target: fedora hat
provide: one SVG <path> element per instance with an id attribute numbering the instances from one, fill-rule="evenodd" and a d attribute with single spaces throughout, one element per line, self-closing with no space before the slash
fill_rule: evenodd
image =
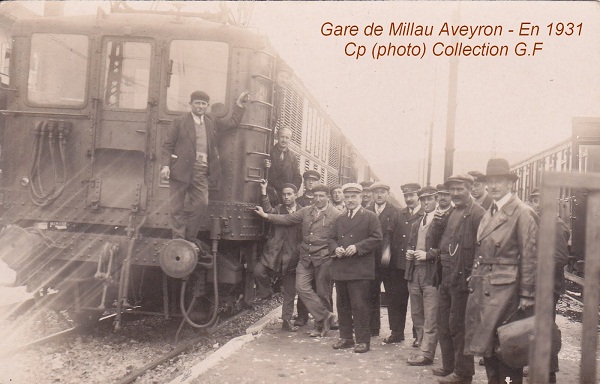
<path id="1" fill-rule="evenodd" d="M 507 160 L 502 158 L 493 158 L 488 161 L 486 171 L 485 180 L 487 181 L 491 177 L 497 176 L 500 177 L 505 177 L 509 179 L 514 182 L 520 178 L 515 174 L 510 172 L 510 168 L 509 164 Z"/>

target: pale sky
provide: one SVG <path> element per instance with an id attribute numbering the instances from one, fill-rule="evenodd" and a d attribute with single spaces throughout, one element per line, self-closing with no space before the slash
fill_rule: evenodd
<path id="1" fill-rule="evenodd" d="M 415 2 L 251 2 L 252 15 L 247 25 L 263 31 L 276 49 L 373 167 L 380 178 L 389 183 L 396 192 L 404 182 L 423 180 L 418 168 L 425 160 L 428 127 L 434 123 L 434 156 L 432 185 L 442 182 L 445 133 L 447 118 L 449 61 L 447 57 L 435 57 L 430 53 L 435 42 L 452 45 L 452 37 L 438 35 L 442 25 L 500 25 L 504 29 L 501 36 L 460 37 L 458 41 L 467 44 L 507 45 L 510 51 L 507 57 L 459 57 L 454 173 L 477 169 L 485 172 L 486 160 L 494 154 L 516 162 L 547 148 L 570 136 L 572 118 L 578 116 L 600 116 L 600 4 L 595 2 Z M 359 59 L 346 56 L 343 48 L 350 42 L 367 46 L 367 53 L 375 43 L 401 45 L 425 43 L 427 51 L 423 59 L 412 57 L 385 57 L 375 61 L 367 54 Z M 433 37 L 388 36 L 389 25 L 410 22 L 433 27 Z M 322 36 L 320 27 L 326 22 L 341 25 L 358 25 L 359 36 Z M 568 23 L 581 24 L 581 36 L 548 36 L 548 24 Z M 536 42 L 543 42 L 542 49 L 533 56 L 516 57 L 514 47 L 520 40 L 532 46 Z M 520 37 L 508 29 L 518 30 L 523 21 L 541 26 L 538 36 Z M 67 7 L 67 14 L 88 10 L 95 13 L 97 6 L 91 2 L 70 2 Z M 378 37 L 364 37 L 362 28 L 371 23 L 383 25 L 383 34 Z M 173 5 L 165 2 L 159 6 L 169 8 Z M 183 10 L 195 5 L 186 2 Z M 227 3 L 235 10 L 238 3 Z M 458 21 L 452 18 L 458 11 Z"/>

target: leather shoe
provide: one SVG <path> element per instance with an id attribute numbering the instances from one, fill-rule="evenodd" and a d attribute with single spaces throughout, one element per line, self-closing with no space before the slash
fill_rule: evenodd
<path id="1" fill-rule="evenodd" d="M 392 334 L 384 339 L 383 342 L 387 344 L 396 343 L 398 343 L 404 341 L 404 336 L 400 334 L 396 334 L 392 333 Z"/>
<path id="2" fill-rule="evenodd" d="M 370 346 L 369 343 L 358 343 L 354 349 L 355 354 L 356 353 L 364 353 L 369 351 L 370 350 Z"/>
<path id="3" fill-rule="evenodd" d="M 290 320 L 283 320 L 282 326 L 282 330 L 285 331 L 292 332 L 296 332 L 298 329 L 298 327 L 294 326 Z"/>
<path id="4" fill-rule="evenodd" d="M 333 349 L 342 349 L 349 348 L 355 345 L 355 343 L 353 339 L 344 339 L 342 338 L 332 345 Z"/>
<path id="5" fill-rule="evenodd" d="M 470 376 L 462 376 L 457 374 L 453 372 L 453 373 L 438 380 L 438 383 L 443 384 L 471 384 L 472 382 L 472 377 Z"/>
<path id="6" fill-rule="evenodd" d="M 432 373 L 436 376 L 440 376 L 444 377 L 449 375 L 453 372 L 451 371 L 446 370 L 442 367 L 437 367 L 439 368 L 434 368 L 432 369 Z"/>
<path id="7" fill-rule="evenodd" d="M 412 357 L 407 360 L 407 363 L 412 366 L 420 366 L 431 365 L 433 362 L 433 360 L 425 357 L 421 355 L 417 355 Z"/>
<path id="8" fill-rule="evenodd" d="M 335 322 L 336 318 L 334 314 L 330 312 L 326 318 L 324 319 L 322 328 L 321 333 L 320 332 L 321 337 L 325 337 L 330 329 L 333 322 Z"/>
<path id="9" fill-rule="evenodd" d="M 372 337 L 376 337 L 380 335 L 380 331 L 379 329 L 375 329 L 370 331 L 370 336 Z"/>
<path id="10" fill-rule="evenodd" d="M 418 348 L 420 345 L 419 341 L 416 339 L 415 338 L 412 344 L 412 347 Z"/>
<path id="11" fill-rule="evenodd" d="M 316 328 L 313 328 L 309 334 L 310 337 L 319 337 L 321 334 L 321 330 L 319 328 L 315 327 Z"/>
<path id="12" fill-rule="evenodd" d="M 308 320 L 304 318 L 298 318 L 294 321 L 293 325 L 298 327 L 302 327 L 302 326 L 306 325 L 306 324 Z"/>

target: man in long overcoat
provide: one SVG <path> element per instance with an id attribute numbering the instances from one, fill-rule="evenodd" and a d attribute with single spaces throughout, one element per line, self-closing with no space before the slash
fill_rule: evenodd
<path id="1" fill-rule="evenodd" d="M 370 348 L 369 314 L 369 294 L 371 282 L 375 277 L 375 257 L 374 252 L 381 243 L 382 237 L 380 222 L 374 213 L 363 208 L 360 203 L 362 188 L 360 184 L 350 183 L 343 186 L 344 197 L 347 211 L 338 217 L 334 224 L 329 243 L 330 254 L 334 255 L 331 266 L 332 276 L 335 282 L 337 297 L 337 307 L 339 319 L 340 340 L 333 345 L 334 349 L 348 348 L 354 345 L 353 332 L 356 337 L 356 346 L 353 352 L 360 353 L 368 352 Z"/>
<path id="2" fill-rule="evenodd" d="M 533 209 L 511 193 L 511 189 L 518 176 L 510 172 L 508 160 L 497 158 L 488 161 L 485 179 L 494 202 L 482 218 L 477 235 L 477 246 L 469 286 L 470 294 L 467 303 L 465 326 L 465 354 L 483 356 L 489 383 L 494 384 L 523 382 L 523 368 L 513 368 L 505 364 L 495 353 L 496 342 L 495 337 L 497 328 L 502 325 L 531 315 L 533 310 L 535 287 L 537 236 L 538 231 L 537 216 Z"/>

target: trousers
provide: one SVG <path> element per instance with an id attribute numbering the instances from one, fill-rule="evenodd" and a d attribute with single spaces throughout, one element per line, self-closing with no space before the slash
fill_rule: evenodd
<path id="1" fill-rule="evenodd" d="M 388 309 L 388 317 L 390 330 L 395 334 L 400 334 L 404 335 L 409 297 L 408 283 L 404 277 L 406 270 L 400 269 L 384 268 L 386 269 L 382 269 L 382 279 L 386 294 Z"/>
<path id="2" fill-rule="evenodd" d="M 353 332 L 356 337 L 356 343 L 370 343 L 370 334 L 369 319 L 370 315 L 369 294 L 369 289 L 371 285 L 371 280 L 336 280 L 335 284 L 337 296 L 337 307 L 339 323 L 340 338 L 345 339 L 353 339 Z"/>
<path id="3" fill-rule="evenodd" d="M 316 321 L 323 321 L 331 312 L 331 294 L 333 287 L 333 282 L 330 269 L 331 260 L 330 258 L 317 267 L 312 262 L 306 267 L 301 261 L 296 268 L 296 292 L 308 310 L 313 316 Z M 312 284 L 313 280 L 316 285 L 316 291 L 313 289 Z"/>
<path id="4" fill-rule="evenodd" d="M 207 166 L 195 166 L 191 182 L 188 183 L 173 179 L 169 179 L 170 193 L 171 226 L 173 238 L 180 238 L 192 241 L 196 239 L 200 226 L 208 204 L 208 191 Z M 187 194 L 190 205 L 190 212 L 185 212 L 185 200 Z"/>
<path id="5" fill-rule="evenodd" d="M 282 309 L 282 320 L 291 320 L 293 315 L 294 307 L 294 302 L 296 294 L 295 286 L 296 282 L 296 271 L 292 271 L 282 275 L 283 298 Z M 270 281 L 269 276 L 276 273 L 260 262 L 260 261 L 256 263 L 254 270 L 254 276 L 257 288 L 257 294 L 259 298 L 266 298 L 271 294 Z"/>
<path id="6" fill-rule="evenodd" d="M 439 294 L 437 288 L 429 284 L 425 283 L 426 265 L 416 265 L 414 271 L 412 281 L 408 282 L 408 286 L 410 294 L 411 314 L 422 354 L 425 357 L 433 360 L 437 343 L 437 314 L 439 298 Z"/>

